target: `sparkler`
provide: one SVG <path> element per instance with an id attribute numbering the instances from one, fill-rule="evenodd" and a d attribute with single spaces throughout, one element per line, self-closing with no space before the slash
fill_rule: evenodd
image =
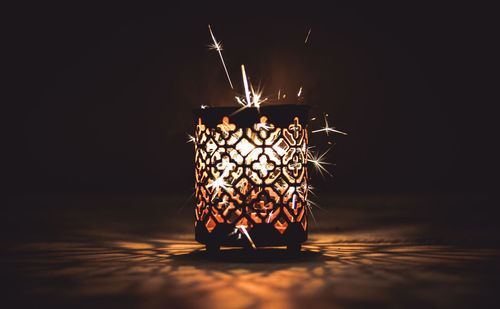
<path id="1" fill-rule="evenodd" d="M 335 127 L 330 127 L 327 120 L 328 114 L 325 114 L 325 118 L 324 116 L 325 122 L 325 126 L 322 128 L 317 130 L 313 130 L 312 133 L 325 132 L 328 137 L 329 133 L 330 132 L 337 133 L 345 135 L 347 135 L 348 134 L 339 130 L 335 129 Z"/>
<path id="2" fill-rule="evenodd" d="M 247 238 L 251 244 L 253 249 L 255 250 L 257 249 L 247 230 L 245 226 L 243 225 L 239 225 L 235 227 L 238 228 Z"/>
<path id="3" fill-rule="evenodd" d="M 254 89 L 252 84 L 247 76 L 244 64 L 242 64 L 241 67 L 243 84 L 244 86 L 245 97 L 244 99 L 238 96 L 235 96 L 237 103 L 243 106 L 243 107 L 231 114 L 231 116 L 239 112 L 247 107 L 255 106 L 260 112 L 260 105 L 268 100 L 268 98 L 261 99 L 262 95 L 262 90 L 260 87 L 256 90 Z"/>
<path id="4" fill-rule="evenodd" d="M 302 92 L 302 85 L 299 89 L 297 96 L 298 97 L 300 97 Z"/>
<path id="5" fill-rule="evenodd" d="M 222 46 L 220 42 L 217 42 L 217 41 L 212 31 L 210 24 L 208 26 L 212 39 L 214 43 L 215 44 L 211 45 L 211 49 L 214 49 L 218 51 L 220 58 L 226 74 L 228 80 L 230 85 L 231 89 L 234 89 L 233 85 L 231 80 L 225 63 L 221 52 L 222 48 Z"/>
<path id="6" fill-rule="evenodd" d="M 307 34 L 305 39 L 304 43 L 305 45 L 308 41 L 312 28 L 310 28 Z"/>
<path id="7" fill-rule="evenodd" d="M 245 67 L 243 63 L 241 66 L 242 76 L 243 80 L 244 88 L 246 99 L 247 106 L 251 106 L 250 95 L 249 87 L 248 86 L 248 82 L 245 70 Z"/>

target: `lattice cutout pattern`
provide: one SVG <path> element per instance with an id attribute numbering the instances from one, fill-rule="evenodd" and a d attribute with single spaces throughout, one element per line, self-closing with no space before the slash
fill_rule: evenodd
<path id="1" fill-rule="evenodd" d="M 307 228 L 307 148 L 308 140 L 306 124 L 301 124 L 297 116 L 287 127 L 277 127 L 268 121 L 267 117 L 261 115 L 260 122 L 250 127 L 239 128 L 225 116 L 215 128 L 209 128 L 203 123 L 202 118 L 198 118 L 195 135 L 195 208 L 196 224 L 204 224 L 210 233 L 218 224 L 225 223 L 237 226 L 242 224 L 249 230 L 257 224 L 270 224 L 283 235 L 291 222 L 300 222 L 305 232 Z"/>

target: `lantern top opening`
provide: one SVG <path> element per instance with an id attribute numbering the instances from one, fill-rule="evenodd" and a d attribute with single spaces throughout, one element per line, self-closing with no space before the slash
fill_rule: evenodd
<path id="1" fill-rule="evenodd" d="M 245 107 L 245 108 L 229 106 L 220 107 L 200 108 L 193 110 L 196 119 L 201 118 L 204 124 L 208 127 L 216 127 L 224 117 L 228 117 L 230 122 L 235 124 L 240 127 L 249 127 L 259 122 L 262 116 L 266 116 L 269 123 L 272 123 L 279 127 L 288 126 L 296 116 L 302 124 L 307 123 L 308 117 L 308 111 L 310 106 L 306 105 L 290 104 L 283 104 L 281 105 L 269 105 L 258 107 Z"/>

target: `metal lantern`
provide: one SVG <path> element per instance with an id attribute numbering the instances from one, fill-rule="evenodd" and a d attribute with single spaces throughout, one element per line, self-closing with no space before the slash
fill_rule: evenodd
<path id="1" fill-rule="evenodd" d="M 286 245 L 289 250 L 295 252 L 300 251 L 301 245 L 307 238 L 307 196 L 308 192 L 307 153 L 308 138 L 307 129 L 307 117 L 308 105 L 275 105 L 260 107 L 249 107 L 242 109 L 235 107 L 222 107 L 199 109 L 195 110 L 195 232 L 197 241 L 206 245 L 208 252 L 217 252 L 221 246 L 240 247 L 277 246 Z"/>

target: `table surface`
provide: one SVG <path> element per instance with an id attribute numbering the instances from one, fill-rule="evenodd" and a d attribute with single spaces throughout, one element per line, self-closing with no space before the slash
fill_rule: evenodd
<path id="1" fill-rule="evenodd" d="M 488 211 L 482 205 L 492 202 L 480 197 L 324 197 L 323 208 L 314 210 L 316 224 L 311 217 L 310 236 L 299 256 L 289 257 L 283 248 L 260 248 L 255 252 L 225 247 L 217 259 L 206 255 L 203 246 L 194 241 L 191 205 L 181 197 L 97 197 L 22 198 L 9 200 L 3 233 L 4 249 L 2 256 L 5 300 L 15 307 L 49 307 L 192 308 L 309 308 L 411 307 L 487 307 L 499 302 L 498 290 L 500 269 L 499 233 L 495 218 L 473 215 L 478 211 Z"/>

